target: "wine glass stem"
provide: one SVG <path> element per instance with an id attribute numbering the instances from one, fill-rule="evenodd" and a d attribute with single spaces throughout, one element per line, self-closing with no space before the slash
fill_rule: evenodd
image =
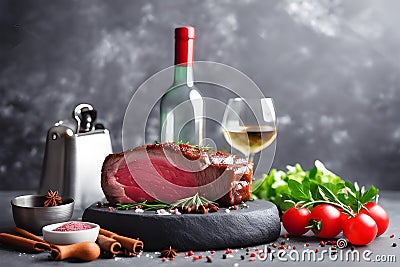
<path id="1" fill-rule="evenodd" d="M 256 153 L 249 153 L 248 158 L 249 161 L 253 162 L 255 154 Z"/>

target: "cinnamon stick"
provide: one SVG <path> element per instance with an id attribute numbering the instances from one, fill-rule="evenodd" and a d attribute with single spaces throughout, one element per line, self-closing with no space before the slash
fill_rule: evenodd
<path id="1" fill-rule="evenodd" d="M 121 244 L 117 241 L 114 239 L 101 234 L 99 234 L 97 239 L 96 242 L 99 245 L 102 250 L 113 255 L 114 255 L 118 254 L 121 250 Z"/>
<path id="2" fill-rule="evenodd" d="M 13 235 L 11 234 L 4 233 L 0 233 L 0 242 L 6 245 L 9 245 L 18 249 L 24 252 L 33 253 L 37 253 L 42 252 L 45 250 L 50 250 L 50 245 L 44 242 L 44 241 L 40 242 L 22 237 Z"/>
<path id="3" fill-rule="evenodd" d="M 114 239 L 119 242 L 126 251 L 125 254 L 129 256 L 133 256 L 138 254 L 143 251 L 144 243 L 138 239 L 134 239 L 122 236 L 110 231 L 102 229 L 100 229 L 100 234 L 110 238 Z"/>
<path id="4" fill-rule="evenodd" d="M 12 230 L 17 233 L 21 235 L 26 238 L 39 242 L 42 242 L 47 243 L 42 239 L 26 230 L 21 228 L 18 228 L 17 226 L 13 226 L 15 227 L 12 227 Z"/>

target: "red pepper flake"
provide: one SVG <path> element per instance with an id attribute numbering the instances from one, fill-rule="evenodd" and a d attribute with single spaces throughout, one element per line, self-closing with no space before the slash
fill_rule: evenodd
<path id="1" fill-rule="evenodd" d="M 109 212 L 110 211 L 113 211 L 115 209 L 112 207 L 108 207 Z"/>
<path id="2" fill-rule="evenodd" d="M 337 243 L 337 241 L 331 241 L 332 246 L 333 245 L 336 245 Z"/>
<path id="3" fill-rule="evenodd" d="M 396 235 L 392 234 L 391 233 L 390 238 L 394 238 L 394 236 Z"/>
<path id="4" fill-rule="evenodd" d="M 256 254 L 255 253 L 251 253 L 250 257 L 256 257 Z"/>
<path id="5" fill-rule="evenodd" d="M 90 224 L 83 222 L 67 222 L 58 227 L 52 230 L 54 231 L 65 232 L 74 231 L 78 231 L 91 229 L 93 228 Z"/>
<path id="6" fill-rule="evenodd" d="M 280 245 L 278 248 L 279 250 L 284 249 L 285 249 L 285 246 L 284 245 Z"/>
<path id="7" fill-rule="evenodd" d="M 97 207 L 101 207 L 102 206 L 102 202 L 98 201 L 96 204 Z"/>
<path id="8" fill-rule="evenodd" d="M 199 256 L 199 259 L 202 259 L 203 257 L 203 255 L 201 253 Z"/>
<path id="9" fill-rule="evenodd" d="M 189 256 L 193 256 L 194 254 L 194 253 L 191 249 L 188 254 Z"/>
<path id="10" fill-rule="evenodd" d="M 215 254 L 215 251 L 213 250 L 212 249 L 211 254 Z"/>
<path id="11" fill-rule="evenodd" d="M 296 245 L 293 245 L 293 249 L 296 250 L 297 249 Z"/>
<path id="12" fill-rule="evenodd" d="M 184 257 L 187 258 L 188 257 L 188 253 L 184 253 Z"/>
<path id="13" fill-rule="evenodd" d="M 238 209 L 236 205 L 233 205 L 232 208 L 233 210 L 237 210 Z"/>
<path id="14" fill-rule="evenodd" d="M 231 250 L 233 249 L 227 248 L 225 253 L 228 254 L 232 254 L 233 251 Z"/>
<path id="15" fill-rule="evenodd" d="M 320 244 L 321 247 L 325 247 L 325 243 L 322 239 L 319 244 Z"/>
<path id="16" fill-rule="evenodd" d="M 162 261 L 165 262 L 166 260 L 166 258 L 164 257 L 162 257 Z"/>
<path id="17" fill-rule="evenodd" d="M 278 246 L 274 243 L 272 243 L 272 247 L 276 248 Z"/>
<path id="18" fill-rule="evenodd" d="M 283 236 L 285 239 L 288 238 L 287 234 L 284 234 Z"/>
<path id="19" fill-rule="evenodd" d="M 254 256 L 253 258 L 252 256 L 249 260 L 250 262 L 254 262 L 255 260 Z"/>
<path id="20" fill-rule="evenodd" d="M 105 206 L 109 205 L 109 202 L 103 202 L 104 207 Z"/>
<path id="21" fill-rule="evenodd" d="M 174 257 L 170 257 L 169 260 L 172 261 L 174 260 Z"/>
<path id="22" fill-rule="evenodd" d="M 315 252 L 318 253 L 319 251 L 318 247 L 317 249 L 316 247 Z"/>
<path id="23" fill-rule="evenodd" d="M 260 249 L 256 248 L 253 250 L 257 251 Z"/>
<path id="24" fill-rule="evenodd" d="M 196 261 L 200 258 L 198 256 L 193 256 L 193 261 Z"/>
<path id="25" fill-rule="evenodd" d="M 308 243 L 305 244 L 306 247 L 310 247 L 310 244 Z"/>

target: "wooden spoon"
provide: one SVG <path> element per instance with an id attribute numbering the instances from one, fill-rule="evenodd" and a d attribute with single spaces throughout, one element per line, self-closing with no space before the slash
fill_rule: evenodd
<path id="1" fill-rule="evenodd" d="M 77 259 L 83 261 L 91 261 L 97 259 L 100 255 L 100 247 L 94 242 L 81 242 L 76 244 L 66 245 L 51 245 L 51 255 L 54 260 Z"/>

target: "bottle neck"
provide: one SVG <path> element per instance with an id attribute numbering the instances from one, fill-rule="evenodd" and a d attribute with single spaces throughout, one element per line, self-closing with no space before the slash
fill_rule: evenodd
<path id="1" fill-rule="evenodd" d="M 175 60 L 174 81 L 174 85 L 185 84 L 190 87 L 194 86 L 193 85 L 193 67 L 194 51 L 195 31 L 193 27 L 185 27 L 176 29 L 175 34 Z"/>
<path id="2" fill-rule="evenodd" d="M 175 65 L 174 72 L 174 80 L 173 84 L 176 85 L 180 85 L 184 84 L 188 86 L 188 87 L 192 87 L 193 85 L 193 67 L 191 66 Z"/>

